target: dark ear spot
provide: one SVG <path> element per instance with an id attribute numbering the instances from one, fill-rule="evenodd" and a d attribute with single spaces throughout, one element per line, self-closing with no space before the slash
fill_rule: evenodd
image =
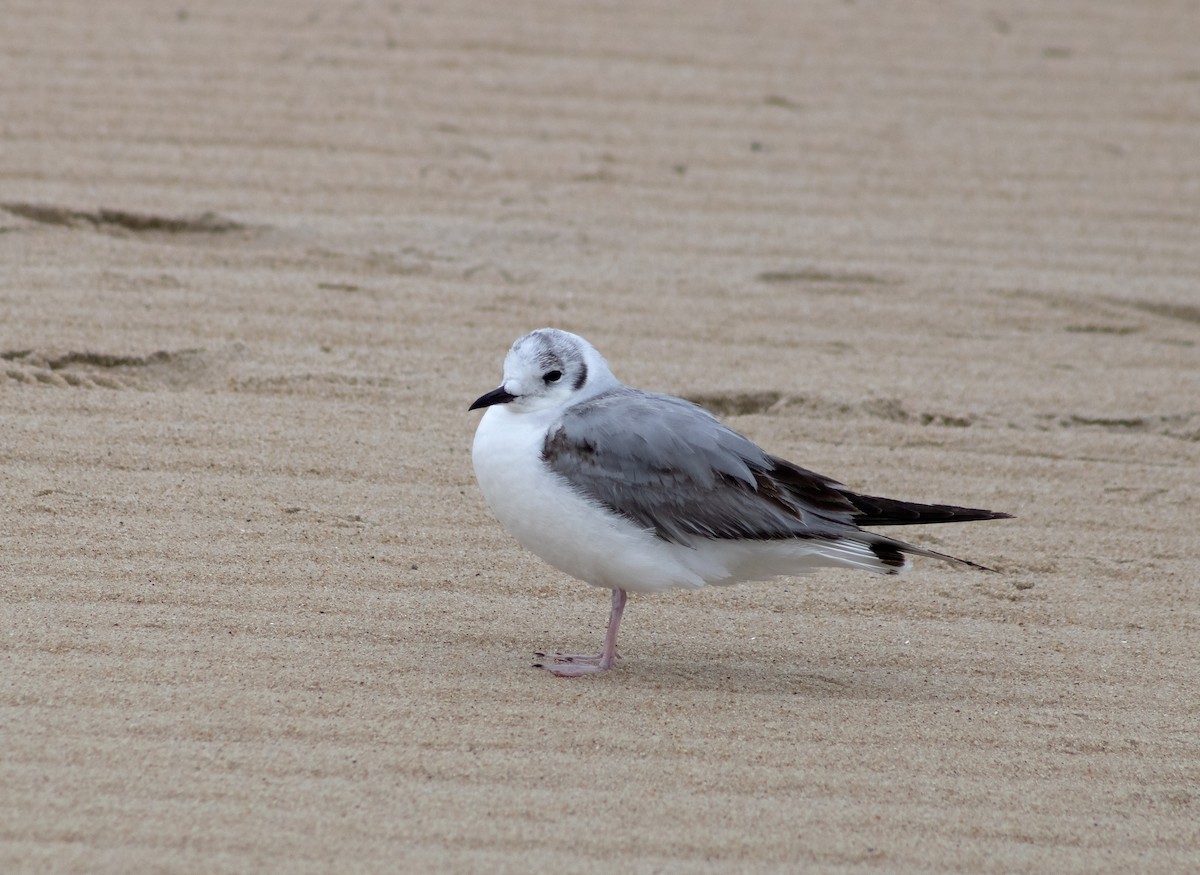
<path id="1" fill-rule="evenodd" d="M 579 372 L 573 383 L 573 390 L 577 391 L 581 389 L 586 382 L 588 374 L 588 369 L 585 362 L 580 362 Z"/>

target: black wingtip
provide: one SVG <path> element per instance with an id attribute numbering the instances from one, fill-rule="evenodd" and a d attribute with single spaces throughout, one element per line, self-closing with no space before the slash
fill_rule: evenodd
<path id="1" fill-rule="evenodd" d="M 957 522 L 984 521 L 1014 518 L 1012 514 L 984 509 L 962 507 L 950 505 L 932 505 L 901 501 L 873 496 L 866 496 L 845 492 L 845 496 L 857 510 L 853 522 L 861 526 L 915 525 Z"/>
<path id="2" fill-rule="evenodd" d="M 1004 519 L 1012 519 L 1016 517 L 1009 513 L 986 510 L 966 509 L 974 516 L 964 516 L 950 521 L 980 521 Z"/>

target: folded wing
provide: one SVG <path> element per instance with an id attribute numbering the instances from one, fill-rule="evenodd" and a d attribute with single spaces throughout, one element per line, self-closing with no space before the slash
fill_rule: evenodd
<path id="1" fill-rule="evenodd" d="M 839 538 L 859 532 L 859 525 L 895 525 L 1004 518 L 1008 514 L 944 505 L 926 505 L 858 495 L 838 482 L 772 456 L 695 405 L 681 399 L 619 387 L 568 409 L 559 425 L 549 431 L 542 451 L 545 464 L 578 492 L 668 541 L 685 543 L 697 537 L 723 539 Z"/>

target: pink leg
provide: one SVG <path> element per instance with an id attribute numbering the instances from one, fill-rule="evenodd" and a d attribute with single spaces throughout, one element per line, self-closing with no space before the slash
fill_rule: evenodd
<path id="1" fill-rule="evenodd" d="M 616 643 L 620 622 L 628 598 L 626 590 L 614 589 L 612 599 L 612 605 L 602 652 L 597 655 L 567 654 L 555 653 L 552 664 L 537 663 L 534 667 L 545 669 L 560 677 L 573 677 L 605 671 L 614 667 L 618 658 Z M 546 653 L 540 652 L 536 656 L 546 657 Z"/>

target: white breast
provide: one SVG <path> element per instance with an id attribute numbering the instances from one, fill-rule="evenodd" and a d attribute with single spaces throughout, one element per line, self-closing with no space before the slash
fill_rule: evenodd
<path id="1" fill-rule="evenodd" d="M 483 416 L 474 439 L 472 455 L 476 475 L 485 499 L 500 522 L 522 545 L 558 569 L 593 585 L 637 592 L 657 592 L 676 587 L 699 588 L 707 581 L 678 558 L 679 545 L 671 545 L 581 496 L 544 465 L 542 453 L 546 432 L 555 418 L 553 413 L 514 413 L 499 405 L 490 407 Z"/>

